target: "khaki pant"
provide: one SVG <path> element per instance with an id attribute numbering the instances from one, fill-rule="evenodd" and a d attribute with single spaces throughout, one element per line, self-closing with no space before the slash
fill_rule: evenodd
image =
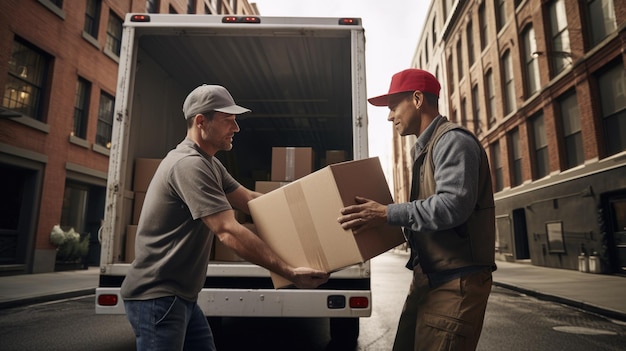
<path id="1" fill-rule="evenodd" d="M 401 315 L 393 348 L 394 351 L 424 351 L 453 350 L 458 351 L 475 350 L 481 333 L 488 297 L 491 291 L 492 283 L 491 269 L 487 268 L 483 270 L 452 280 L 434 288 L 430 288 L 427 275 L 423 273 L 419 265 L 414 268 L 414 277 Z"/>

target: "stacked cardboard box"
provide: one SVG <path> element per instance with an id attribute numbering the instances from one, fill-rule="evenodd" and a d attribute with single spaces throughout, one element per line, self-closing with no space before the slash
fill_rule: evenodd
<path id="1" fill-rule="evenodd" d="M 311 173 L 314 169 L 315 159 L 314 150 L 310 147 L 272 147 L 271 181 L 293 181 Z"/>
<path id="2" fill-rule="evenodd" d="M 134 252 L 136 232 L 147 189 L 153 176 L 161 161 L 161 159 L 148 158 L 136 158 L 135 160 L 133 172 L 133 203 L 132 220 L 131 224 L 127 226 L 126 231 L 124 254 L 124 262 L 132 262 L 134 258 Z"/>
<path id="3" fill-rule="evenodd" d="M 384 204 L 393 203 L 392 198 L 378 157 L 330 165 L 320 170 L 292 182 L 249 202 L 252 217 L 258 231 L 258 235 L 286 262 L 295 267 L 306 266 L 329 272 L 336 271 L 351 265 L 364 262 L 404 242 L 404 238 L 400 228 L 383 225 L 367 230 L 356 235 L 351 231 L 345 231 L 337 221 L 341 208 L 355 203 L 355 196 L 362 196 Z M 291 284 L 288 280 L 272 273 L 272 282 L 277 289 Z"/>

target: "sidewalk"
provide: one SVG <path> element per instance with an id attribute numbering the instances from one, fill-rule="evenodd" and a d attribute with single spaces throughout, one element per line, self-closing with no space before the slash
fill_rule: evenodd
<path id="1" fill-rule="evenodd" d="M 514 263 L 497 261 L 498 269 L 494 274 L 494 285 L 514 290 L 528 295 L 551 300 L 570 305 L 616 319 L 626 321 L 626 300 L 624 293 L 626 289 L 626 277 L 598 274 L 582 273 L 577 271 L 535 266 L 527 263 Z M 96 266 L 85 270 L 0 277 L 0 309 L 13 307 L 65 298 L 94 294 L 99 278 L 99 270 Z"/>

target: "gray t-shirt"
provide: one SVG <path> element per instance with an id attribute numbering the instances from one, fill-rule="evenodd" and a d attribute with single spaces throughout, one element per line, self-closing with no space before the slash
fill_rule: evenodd
<path id="1" fill-rule="evenodd" d="M 122 285 L 121 294 L 125 300 L 142 300 L 175 295 L 194 302 L 205 281 L 213 235 L 200 218 L 233 208 L 227 200 L 226 194 L 236 190 L 240 185 L 227 171 L 219 160 L 205 153 L 191 140 L 186 138 L 162 160 L 148 188 L 137 230 L 135 258 Z"/>

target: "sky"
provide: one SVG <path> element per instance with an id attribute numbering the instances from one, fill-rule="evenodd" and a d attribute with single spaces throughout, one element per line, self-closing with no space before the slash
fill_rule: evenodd
<path id="1" fill-rule="evenodd" d="M 256 3 L 261 16 L 333 17 L 360 17 L 365 30 L 366 44 L 366 62 L 367 96 L 371 97 L 385 94 L 388 90 L 392 74 L 410 67 L 424 23 L 426 13 L 430 4 L 430 0 L 247 0 L 251 3 Z M 369 154 L 380 158 L 385 173 L 390 186 L 393 178 L 391 174 L 392 164 L 392 124 L 386 120 L 388 109 L 384 107 L 375 107 L 368 104 L 368 118 Z"/>

